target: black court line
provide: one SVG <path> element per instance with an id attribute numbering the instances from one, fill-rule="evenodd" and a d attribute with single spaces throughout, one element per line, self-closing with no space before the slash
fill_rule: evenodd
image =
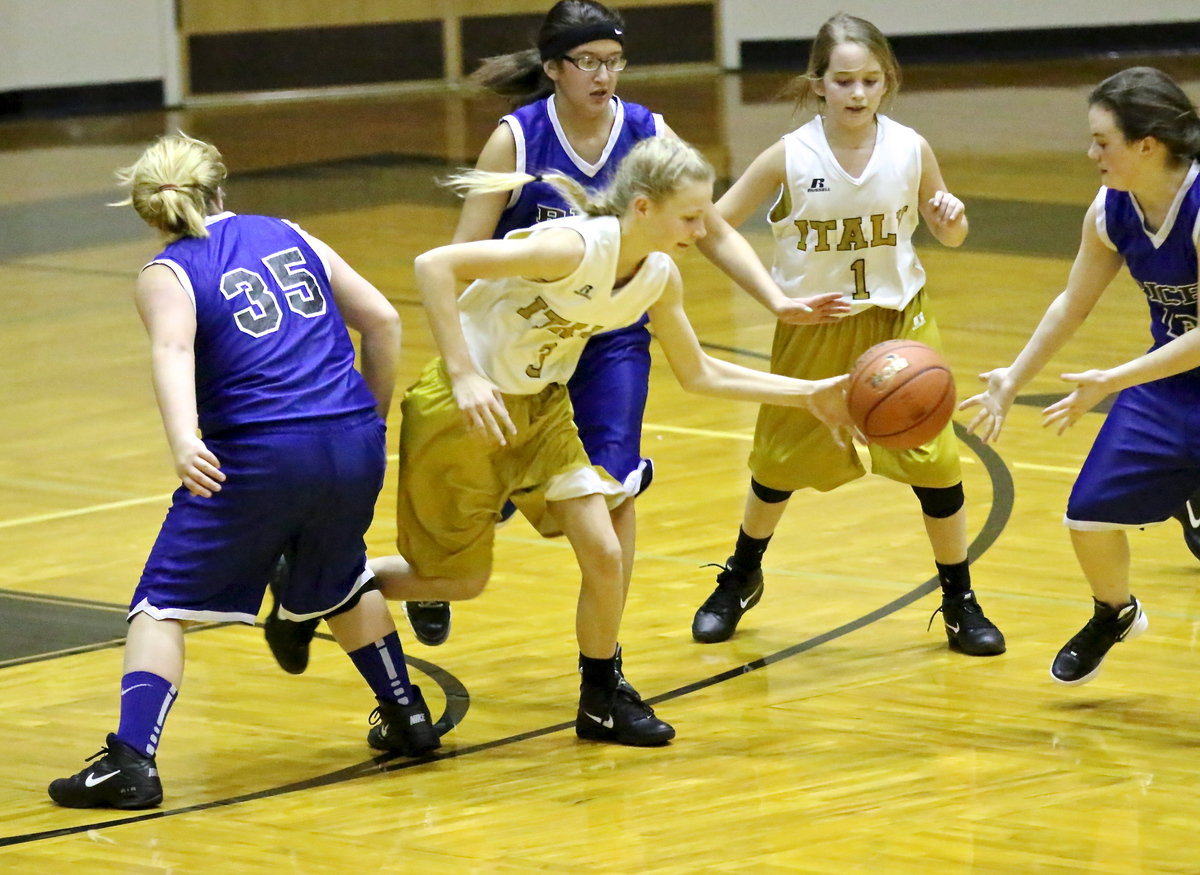
<path id="1" fill-rule="evenodd" d="M 0 838 L 0 848 L 208 810 L 319 788 L 375 775 L 406 770 L 438 760 L 457 759 L 571 729 L 575 722 L 569 721 L 465 747 L 448 753 L 392 762 L 398 755 L 389 754 L 317 777 L 243 795 L 180 808 L 100 821 L 52 830 Z M 863 628 L 914 602 L 937 588 L 939 580 L 934 576 L 902 596 L 858 618 L 826 632 L 734 668 L 647 699 L 651 705 L 672 700 L 767 667 Z M 1011 516 L 1015 487 L 1010 473 L 996 452 L 955 422 L 955 433 L 983 463 L 992 483 L 992 503 L 987 519 L 968 549 L 969 561 L 974 562 L 996 541 Z M 438 722 L 439 728 L 457 725 L 469 705 L 469 697 L 462 683 L 440 667 L 408 656 L 407 661 L 436 679 L 447 693 L 447 709 Z"/>

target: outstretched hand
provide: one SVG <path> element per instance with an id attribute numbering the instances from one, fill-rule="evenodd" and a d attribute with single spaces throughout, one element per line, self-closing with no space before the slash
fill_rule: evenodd
<path id="1" fill-rule="evenodd" d="M 842 293 L 830 292 L 803 298 L 786 298 L 783 304 L 776 308 L 774 314 L 778 320 L 786 324 L 823 324 L 835 321 L 849 314 L 851 308 L 849 300 Z"/>
<path id="2" fill-rule="evenodd" d="M 965 400 L 958 405 L 957 410 L 966 410 L 973 407 L 981 408 L 967 426 L 968 433 L 977 434 L 985 444 L 998 440 L 1003 427 L 1006 415 L 1013 402 L 1015 393 L 1013 387 L 1008 384 L 1009 368 L 998 368 L 979 375 L 979 379 L 988 386 L 984 391 Z"/>
<path id="3" fill-rule="evenodd" d="M 849 376 L 845 375 L 813 381 L 814 390 L 806 399 L 805 407 L 824 424 L 829 428 L 837 445 L 843 448 L 847 446 L 849 438 L 856 437 L 865 442 L 855 426 L 849 412 L 846 395 Z"/>
<path id="4" fill-rule="evenodd" d="M 1061 435 L 1085 413 L 1092 409 L 1111 393 L 1108 381 L 1108 371 L 1093 369 L 1081 373 L 1060 375 L 1064 381 L 1076 383 L 1076 388 L 1068 396 L 1043 409 L 1043 427 L 1055 427 L 1057 434 Z"/>
<path id="5" fill-rule="evenodd" d="M 507 444 L 506 436 L 516 436 L 517 430 L 510 418 L 498 387 L 479 373 L 462 375 L 453 381 L 453 390 L 456 402 L 466 418 L 469 431 L 477 434 L 489 445 L 502 447 Z"/>

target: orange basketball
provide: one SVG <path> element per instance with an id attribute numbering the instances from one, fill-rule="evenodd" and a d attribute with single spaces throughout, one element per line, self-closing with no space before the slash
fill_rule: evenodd
<path id="1" fill-rule="evenodd" d="M 954 379 L 946 362 L 937 351 L 917 341 L 897 339 L 875 345 L 861 355 L 851 371 L 847 399 L 850 415 L 859 429 L 870 442 L 889 449 L 913 449 L 933 439 L 946 425 L 952 414 L 956 399 Z"/>

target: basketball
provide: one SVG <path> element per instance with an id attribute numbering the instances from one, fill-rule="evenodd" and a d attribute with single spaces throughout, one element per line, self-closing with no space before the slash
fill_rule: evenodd
<path id="1" fill-rule="evenodd" d="M 847 397 L 848 408 L 853 421 L 869 442 L 894 450 L 914 449 L 933 439 L 946 425 L 957 401 L 953 376 L 944 358 L 934 349 L 917 341 L 897 339 L 883 342 L 870 348 L 859 357 L 850 374 Z"/>

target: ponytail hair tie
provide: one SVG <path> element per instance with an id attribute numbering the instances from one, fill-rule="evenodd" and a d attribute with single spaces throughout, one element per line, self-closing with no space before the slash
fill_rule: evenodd
<path id="1" fill-rule="evenodd" d="M 168 184 L 163 184 L 157 187 L 157 192 L 161 193 L 162 192 L 170 190 L 179 190 L 180 187 L 174 184 L 166 183 Z"/>

